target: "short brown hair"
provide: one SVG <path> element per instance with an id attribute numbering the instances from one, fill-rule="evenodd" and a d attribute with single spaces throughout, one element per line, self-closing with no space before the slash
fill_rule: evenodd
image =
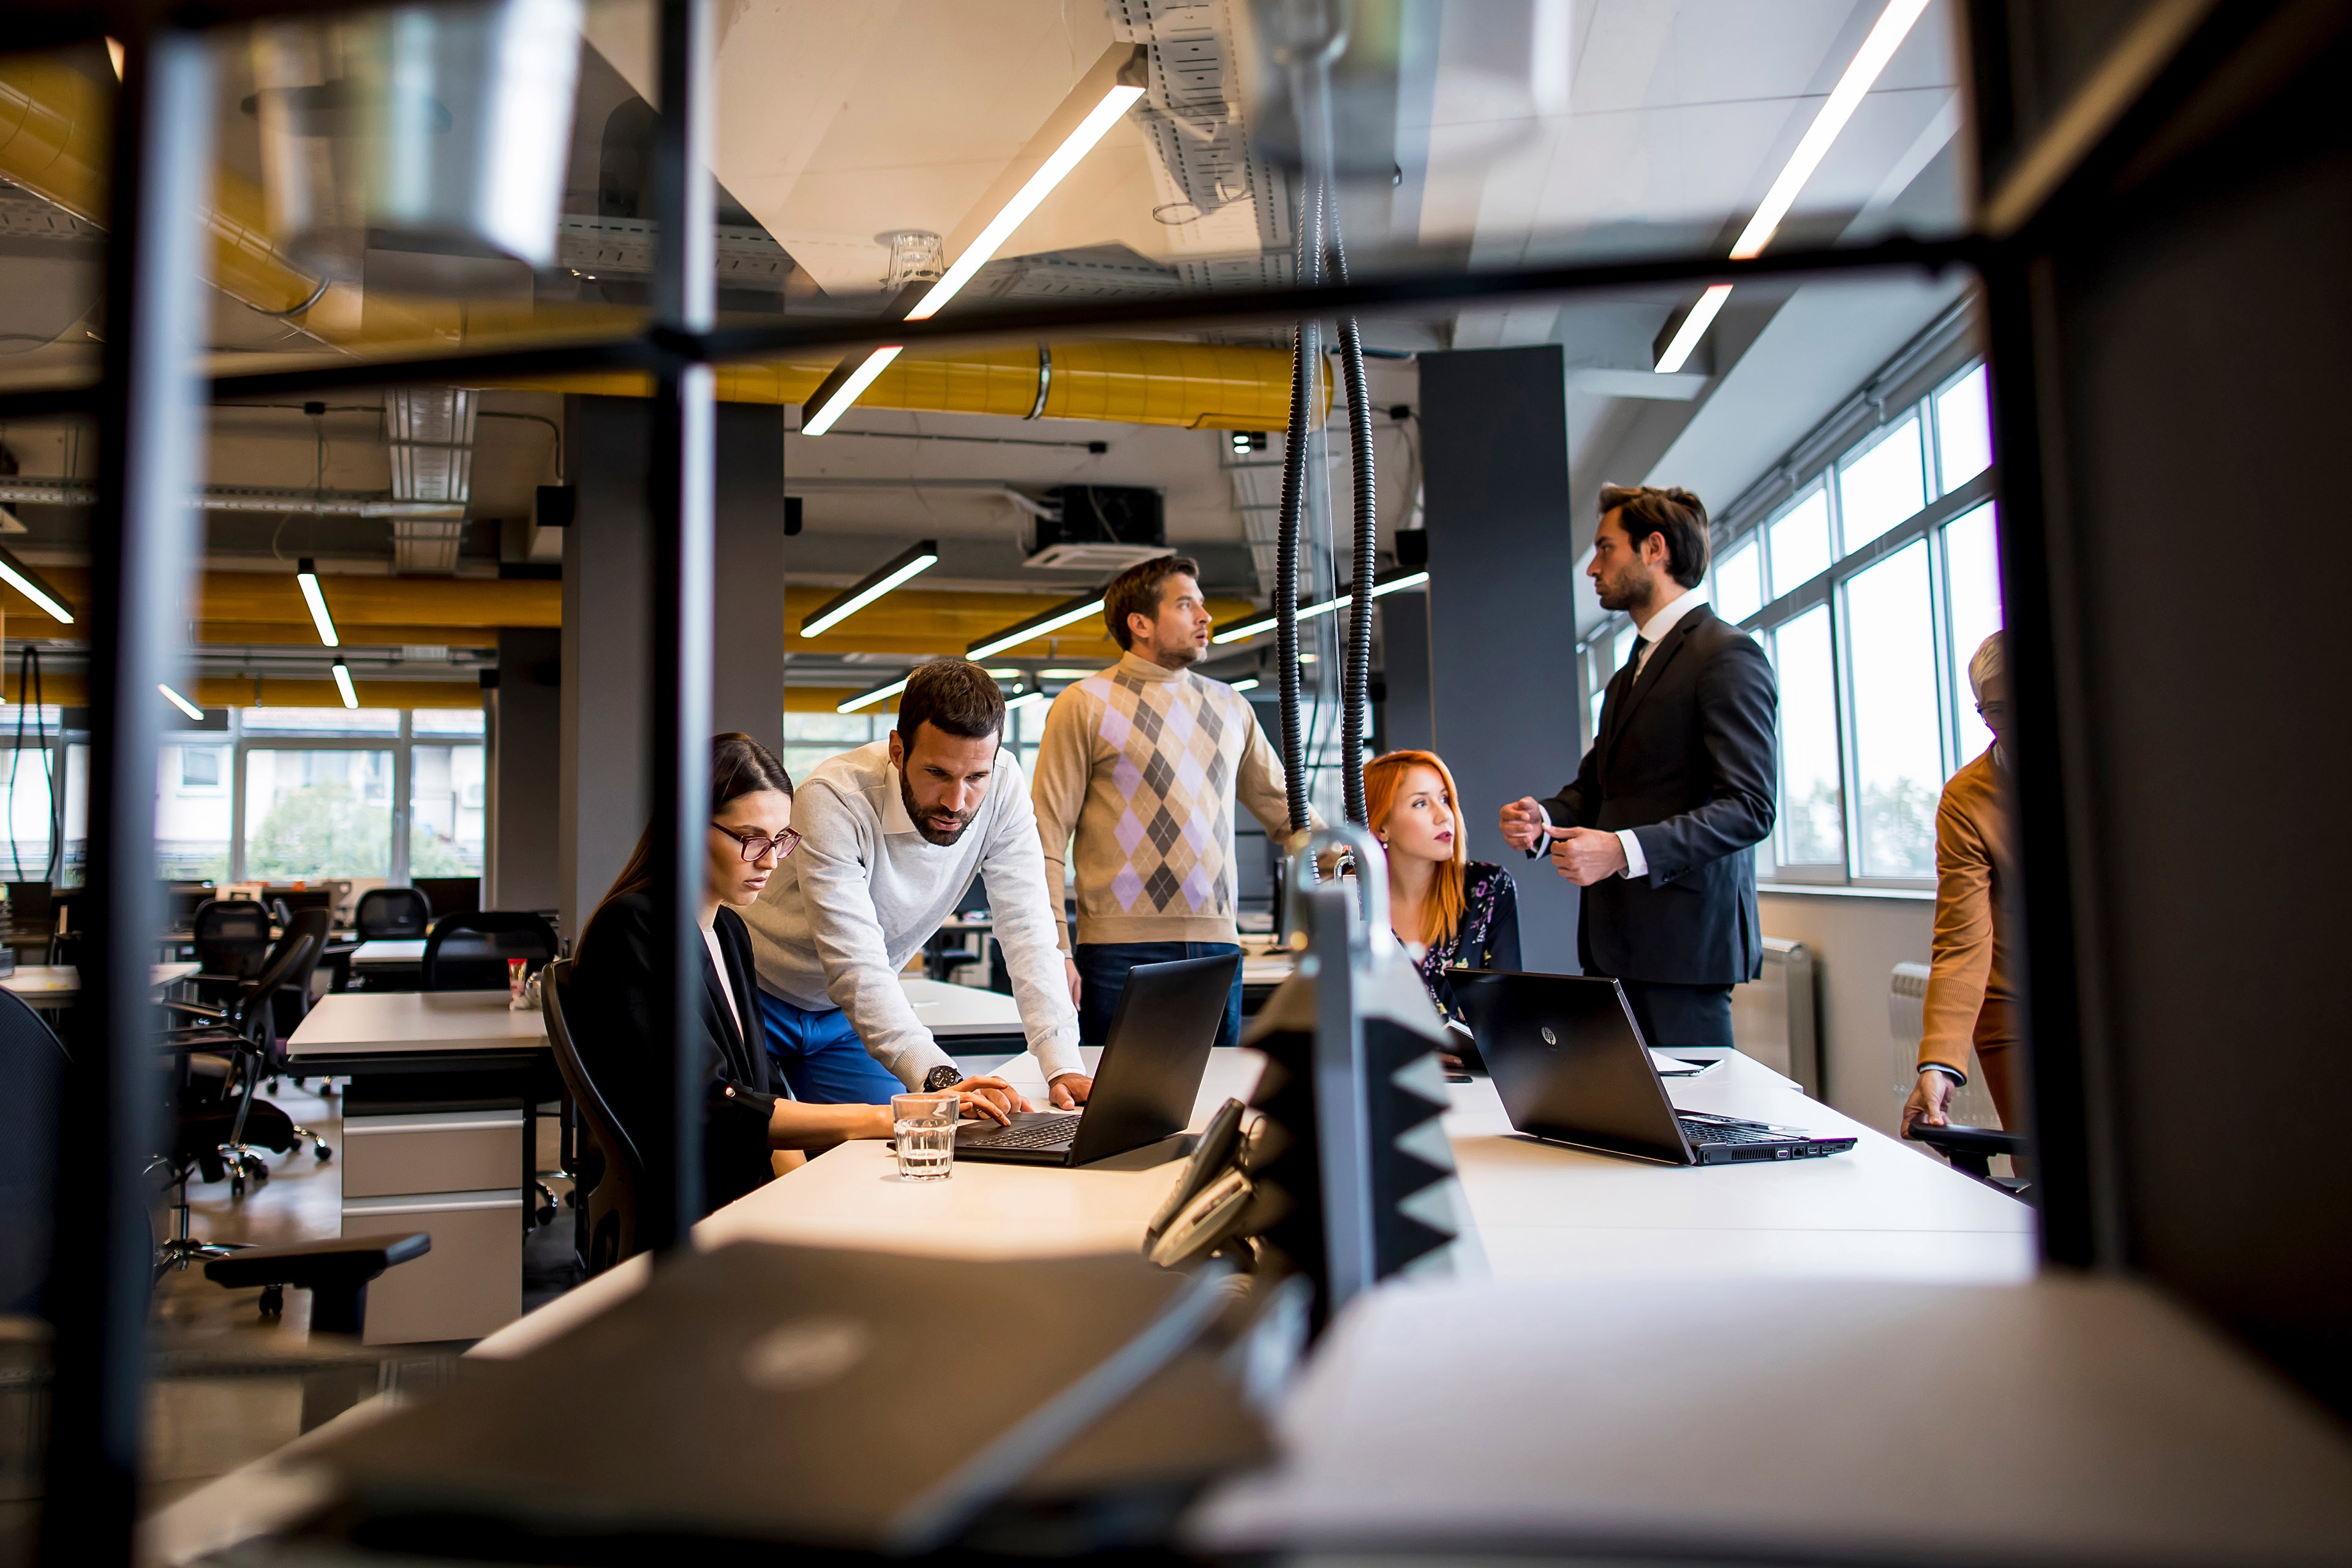
<path id="1" fill-rule="evenodd" d="M 1186 574 L 1198 580 L 1200 574 L 1195 560 L 1170 554 L 1139 563 L 1120 574 L 1105 590 L 1105 617 L 1110 636 L 1124 651 L 1131 647 L 1132 637 L 1127 616 L 1135 613 L 1155 621 L 1160 607 L 1164 580 L 1174 574 Z"/>
<path id="2" fill-rule="evenodd" d="M 979 666 L 965 659 L 944 657 L 919 666 L 910 673 L 898 709 L 897 730 L 907 748 L 913 748 L 919 725 L 928 722 L 945 734 L 975 739 L 1003 734 L 1008 708 L 995 679 Z"/>
<path id="3" fill-rule="evenodd" d="M 1680 488 L 1604 485 L 1600 491 L 1599 512 L 1603 519 L 1613 510 L 1621 512 L 1621 525 L 1636 551 L 1652 533 L 1663 536 L 1668 551 L 1668 574 L 1685 589 L 1696 588 L 1703 580 L 1710 560 L 1709 524 L 1705 506 L 1694 493 Z"/>

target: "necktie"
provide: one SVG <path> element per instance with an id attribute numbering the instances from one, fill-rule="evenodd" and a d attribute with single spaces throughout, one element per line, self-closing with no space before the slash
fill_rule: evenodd
<path id="1" fill-rule="evenodd" d="M 1643 653 L 1650 646 L 1647 639 L 1637 635 L 1628 657 L 1625 667 L 1637 679 L 1641 666 Z"/>

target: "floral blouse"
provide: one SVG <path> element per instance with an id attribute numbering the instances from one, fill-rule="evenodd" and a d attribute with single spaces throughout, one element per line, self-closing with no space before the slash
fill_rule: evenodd
<path id="1" fill-rule="evenodd" d="M 1465 911 L 1452 940 L 1430 945 L 1418 965 L 1423 983 L 1442 1012 L 1451 1018 L 1465 1019 L 1444 974 L 1447 969 L 1519 970 L 1521 963 L 1515 881 L 1507 870 L 1494 863 L 1472 862 L 1465 868 Z"/>

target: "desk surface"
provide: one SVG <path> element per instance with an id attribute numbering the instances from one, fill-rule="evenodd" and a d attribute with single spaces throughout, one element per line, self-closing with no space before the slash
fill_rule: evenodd
<path id="1" fill-rule="evenodd" d="M 58 997 L 78 995 L 81 985 L 77 969 L 70 965 L 18 965 L 11 974 L 0 978 L 0 986 L 21 996 Z M 151 984 L 157 988 L 183 980 L 198 972 L 200 965 L 194 962 L 151 964 Z"/>
<path id="2" fill-rule="evenodd" d="M 355 966 L 414 964 L 421 963 L 426 943 L 424 938 L 407 939 L 371 939 L 362 941 L 351 952 L 351 962 Z"/>
<path id="3" fill-rule="evenodd" d="M 1023 1026 L 1016 1000 L 1009 994 L 904 974 L 899 979 L 919 1022 L 941 1038 L 975 1035 L 1022 1035 Z"/>
<path id="4" fill-rule="evenodd" d="M 333 993 L 318 1000 L 287 1042 L 289 1060 L 313 1063 L 365 1056 L 476 1052 L 543 1047 L 546 1038 L 539 1010 L 510 1011 L 507 991 Z"/>

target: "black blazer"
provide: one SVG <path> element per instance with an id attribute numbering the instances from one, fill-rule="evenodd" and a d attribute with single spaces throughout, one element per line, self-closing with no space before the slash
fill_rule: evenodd
<path id="1" fill-rule="evenodd" d="M 1762 949 L 1751 848 L 1769 833 L 1775 818 L 1777 689 L 1771 669 L 1758 643 L 1701 605 L 1687 610 L 1653 650 L 1636 680 L 1622 668 L 1607 686 L 1600 733 L 1573 782 L 1544 805 L 1555 826 L 1635 831 L 1651 873 L 1640 880 L 1613 876 L 1582 890 L 1579 953 L 1587 973 L 1652 983 L 1707 985 L 1737 984 L 1760 975 Z"/>
<path id="2" fill-rule="evenodd" d="M 657 1076 L 664 1068 L 653 1019 L 653 910 L 649 894 L 635 893 L 612 900 L 594 915 L 577 952 L 567 1015 L 583 1065 L 645 1158 L 668 1142 L 654 1124 L 664 1098 Z M 717 973 L 706 954 L 698 966 L 703 983 L 698 1037 L 693 1043 L 708 1065 L 704 1123 L 705 1213 L 753 1190 L 772 1177 L 767 1131 L 778 1088 L 760 1031 L 749 932 L 734 910 L 721 907 L 714 925 L 727 973 Z M 728 1010 L 722 986 L 730 991 L 751 1037 L 747 1041 Z"/>

